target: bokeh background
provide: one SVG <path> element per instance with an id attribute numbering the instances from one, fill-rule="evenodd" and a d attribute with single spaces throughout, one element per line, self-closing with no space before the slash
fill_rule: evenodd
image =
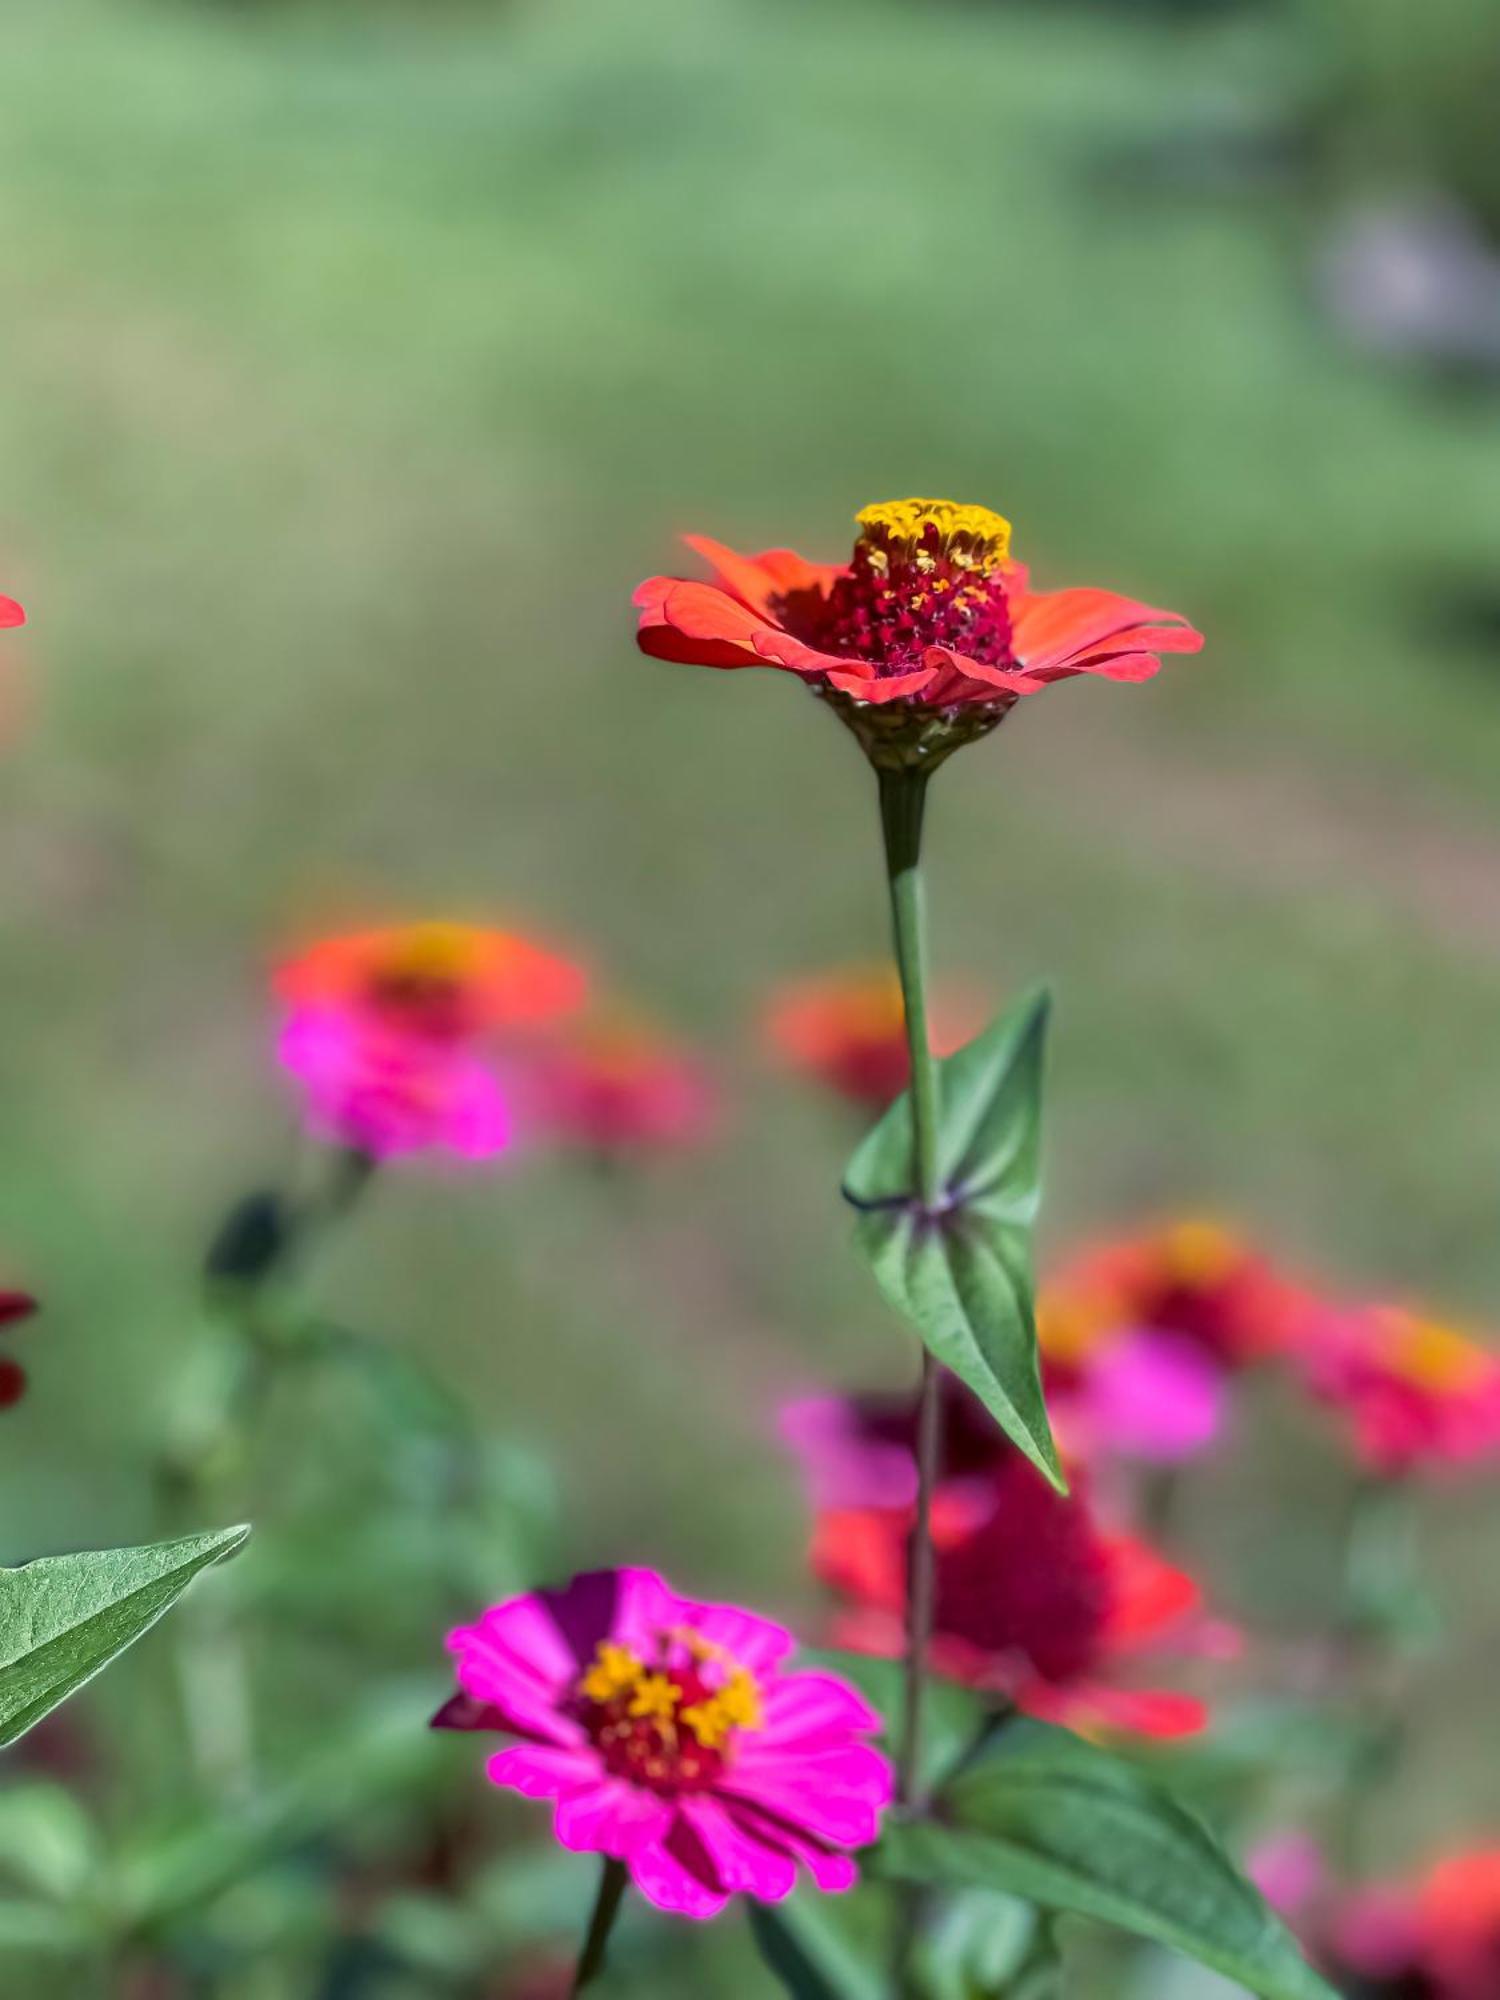
<path id="1" fill-rule="evenodd" d="M 27 1350 L 33 1386 L 0 1451 L 4 1557 L 153 1532 L 143 1457 L 199 1326 L 195 1269 L 216 1215 L 285 1154 L 293 1109 L 273 1070 L 266 970 L 286 938 L 369 915 L 496 916 L 559 940 L 709 1053 L 731 1110 L 714 1151 L 613 1182 L 554 1160 L 471 1176 L 394 1172 L 317 1278 L 342 1314 L 436 1362 L 491 1423 L 551 1447 L 572 1558 L 657 1560 L 686 1585 L 802 1606 L 803 1511 L 768 1428 L 777 1397 L 798 1383 L 905 1379 L 909 1346 L 848 1251 L 835 1182 L 853 1127 L 766 1062 L 756 1012 L 777 978 L 884 948 L 871 787 L 850 742 L 785 676 L 720 677 L 635 656 L 627 595 L 689 529 L 836 558 L 865 500 L 930 490 L 1001 507 L 1043 586 L 1096 581 L 1183 609 L 1210 643 L 1142 689 L 1069 683 L 949 769 L 930 826 L 938 959 L 997 999 L 1043 973 L 1056 982 L 1045 1250 L 1162 1209 L 1216 1210 L 1340 1283 L 1422 1298 L 1482 1327 L 1500 1308 L 1500 186 L 1491 122 L 1500 48 L 1488 0 L 1004 4 L 999 0 L 544 0 L 398 7 L 268 0 L 5 0 L 0 7 L 0 581 L 33 615 L 5 645 L 3 1257 L 47 1303 Z M 1423 1672 L 1424 1726 L 1375 1842 L 1391 1862 L 1500 1823 L 1500 1773 L 1480 1756 L 1500 1635 L 1496 1504 L 1470 1488 L 1431 1501 L 1429 1548 L 1458 1629 Z M 1312 1420 L 1283 1412 L 1251 1425 L 1185 1529 L 1210 1573 L 1219 1552 L 1273 1539 L 1315 1607 L 1329 1494 Z"/>

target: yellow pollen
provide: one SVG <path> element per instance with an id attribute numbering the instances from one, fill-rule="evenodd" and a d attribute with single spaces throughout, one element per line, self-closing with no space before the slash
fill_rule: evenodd
<path id="1" fill-rule="evenodd" d="M 388 976 L 437 980 L 457 979 L 467 973 L 474 961 L 475 943 L 473 931 L 460 924 L 430 923 L 410 927 L 392 936 L 387 964 L 382 969 Z"/>
<path id="2" fill-rule="evenodd" d="M 931 569 L 934 555 L 942 555 L 958 567 L 987 573 L 1009 559 L 1011 523 L 987 508 L 943 500 L 909 499 L 868 505 L 856 517 L 862 538 L 875 554 L 913 564 L 919 569 Z M 929 529 L 938 545 L 933 549 Z"/>
<path id="3" fill-rule="evenodd" d="M 581 1692 L 590 1701 L 603 1704 L 637 1688 L 646 1675 L 644 1663 L 629 1649 L 607 1641 L 598 1646 L 594 1661 L 580 1683 Z"/>
<path id="4" fill-rule="evenodd" d="M 1206 1286 L 1222 1281 L 1232 1269 L 1240 1254 L 1240 1246 L 1236 1238 L 1219 1224 L 1205 1220 L 1186 1220 L 1167 1230 L 1164 1244 L 1165 1260 L 1172 1274 L 1180 1283 L 1191 1286 Z"/>
<path id="5" fill-rule="evenodd" d="M 633 1718 L 654 1718 L 669 1721 L 673 1719 L 681 1696 L 681 1690 L 662 1673 L 646 1673 L 639 1680 L 634 1689 L 628 1713 Z"/>
<path id="6" fill-rule="evenodd" d="M 1487 1357 L 1484 1351 L 1456 1331 L 1437 1323 L 1413 1319 L 1394 1321 L 1392 1328 L 1391 1362 L 1400 1374 L 1414 1385 L 1438 1394 L 1460 1393 L 1476 1385 L 1487 1373 Z"/>

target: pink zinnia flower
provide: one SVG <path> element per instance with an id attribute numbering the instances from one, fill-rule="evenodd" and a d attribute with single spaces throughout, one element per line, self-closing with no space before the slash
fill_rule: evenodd
<path id="1" fill-rule="evenodd" d="M 652 1571 L 631 1568 L 584 1574 L 562 1590 L 527 1594 L 497 1606 L 449 1635 L 460 1691 L 435 1717 L 435 1727 L 502 1731 L 521 1740 L 489 1759 L 492 1783 L 555 1802 L 555 1831 L 563 1846 L 623 1861 L 640 1891 L 661 1909 L 696 1918 L 712 1918 L 736 1892 L 775 1902 L 792 1891 L 800 1863 L 821 1890 L 851 1887 L 858 1873 L 848 1851 L 872 1843 L 892 1789 L 888 1763 L 864 1738 L 880 1729 L 880 1719 L 850 1687 L 829 1673 L 783 1671 L 795 1641 L 785 1629 L 740 1608 L 681 1599 Z"/>
<path id="2" fill-rule="evenodd" d="M 1298 1335 L 1307 1318 L 1307 1296 L 1237 1235 L 1213 1221 L 1187 1220 L 1085 1251 L 1044 1287 L 1037 1321 L 1048 1390 L 1064 1435 L 1084 1456 L 1100 1450 L 1163 1465 L 1198 1457 L 1217 1440 L 1227 1418 L 1231 1377 L 1250 1365 L 1284 1350 Z"/>
<path id="3" fill-rule="evenodd" d="M 1500 1357 L 1452 1328 L 1402 1308 L 1381 1306 L 1326 1313 L 1310 1326 L 1308 1341 L 1299 1361 L 1313 1396 L 1345 1414 L 1356 1454 L 1372 1471 L 1391 1478 L 1429 1466 L 1456 1465 L 1500 1454 Z"/>
<path id="4" fill-rule="evenodd" d="M 509 933 L 447 923 L 423 923 L 327 940 L 278 968 L 276 993 L 288 1010 L 279 1045 L 281 1060 L 305 1087 L 310 1122 L 320 1137 L 380 1157 L 437 1148 L 477 1160 L 501 1151 L 514 1127 L 496 1065 L 496 1037 L 548 1025 L 582 1003 L 585 981 L 574 965 Z"/>

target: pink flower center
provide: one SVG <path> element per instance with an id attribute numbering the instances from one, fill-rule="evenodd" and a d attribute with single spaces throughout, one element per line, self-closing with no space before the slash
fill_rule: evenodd
<path id="1" fill-rule="evenodd" d="M 791 634 L 820 651 L 868 660 L 886 675 L 922 667 L 927 648 L 943 646 L 998 668 L 1013 664 L 1012 625 L 1007 592 L 1009 524 L 986 509 L 939 501 L 900 501 L 868 507 L 859 516 L 861 531 L 848 568 L 825 595 L 817 589 L 792 590 L 769 607 Z"/>
<path id="2" fill-rule="evenodd" d="M 652 1659 L 611 1641 L 602 1642 L 577 1688 L 580 1720 L 611 1774 L 668 1796 L 713 1788 L 726 1770 L 739 1734 L 762 1727 L 761 1697 L 754 1677 L 723 1649 L 688 1630 L 658 1633 Z"/>

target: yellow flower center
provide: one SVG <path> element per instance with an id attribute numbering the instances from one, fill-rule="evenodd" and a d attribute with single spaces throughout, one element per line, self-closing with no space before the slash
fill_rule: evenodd
<path id="1" fill-rule="evenodd" d="M 1484 1378 L 1489 1365 L 1485 1352 L 1458 1332 L 1438 1323 L 1398 1315 L 1391 1322 L 1390 1360 L 1395 1371 L 1413 1385 L 1439 1395 L 1464 1393 Z"/>
<path id="2" fill-rule="evenodd" d="M 1171 1227 L 1166 1234 L 1163 1247 L 1166 1265 L 1176 1282 L 1190 1288 L 1205 1288 L 1223 1281 L 1231 1272 L 1243 1252 L 1238 1239 L 1219 1224 L 1204 1220 L 1186 1220 Z"/>
<path id="3" fill-rule="evenodd" d="M 868 505 L 856 516 L 862 539 L 874 557 L 893 567 L 935 570 L 944 559 L 957 569 L 988 573 L 1008 560 L 1012 524 L 985 507 L 942 500 L 907 499 Z"/>
<path id="4" fill-rule="evenodd" d="M 676 1630 L 657 1634 L 653 1659 L 611 1641 L 602 1642 L 578 1684 L 586 1727 L 614 1772 L 663 1791 L 691 1790 L 713 1782 L 722 1770 L 734 1736 L 764 1727 L 764 1712 L 755 1676 L 725 1650 L 692 1631 Z"/>

